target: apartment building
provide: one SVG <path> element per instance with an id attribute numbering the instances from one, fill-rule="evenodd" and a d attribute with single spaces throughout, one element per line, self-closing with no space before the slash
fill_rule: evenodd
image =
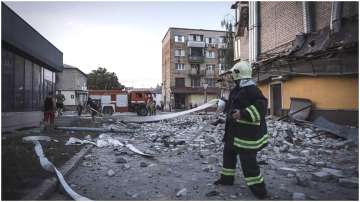
<path id="1" fill-rule="evenodd" d="M 2 111 L 1 115 L 2 119 L 2 131 L 8 131 L 24 127 L 38 126 L 43 119 L 43 113 L 41 112 L 43 107 L 43 102 L 48 92 L 55 92 L 55 83 L 56 79 L 55 75 L 63 70 L 63 53 L 59 50 L 45 38 L 5 4 L 1 2 L 1 32 L 2 43 L 1 52 L 1 74 L 2 82 L 1 89 Z"/>
<path id="2" fill-rule="evenodd" d="M 196 29 L 178 28 L 169 28 L 162 41 L 162 99 L 165 105 L 165 109 L 169 111 L 169 108 L 182 109 L 195 107 L 202 104 L 206 101 L 218 97 L 220 93 L 220 89 L 215 86 L 216 81 L 220 72 L 225 70 L 225 51 L 227 47 L 225 40 L 226 35 L 224 31 Z"/>
<path id="3" fill-rule="evenodd" d="M 329 120 L 342 124 L 358 125 L 358 2 L 265 2 L 240 1 L 233 4 L 231 8 L 234 9 L 234 15 L 236 19 L 236 31 L 234 45 L 234 57 L 236 61 L 249 60 L 253 67 L 253 76 L 264 94 L 269 100 L 269 110 L 271 114 L 279 116 L 286 114 L 290 109 L 291 98 L 302 98 L 310 100 L 314 104 L 309 119 L 313 120 L 319 116 L 323 116 Z"/>

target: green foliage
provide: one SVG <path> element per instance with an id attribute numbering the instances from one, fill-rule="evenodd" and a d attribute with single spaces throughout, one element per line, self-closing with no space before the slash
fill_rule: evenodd
<path id="1" fill-rule="evenodd" d="M 231 15 L 227 15 L 221 22 L 221 26 L 226 29 L 225 30 L 226 35 L 225 36 L 225 41 L 227 45 L 227 49 L 225 51 L 225 65 L 227 69 L 232 67 L 234 64 L 234 50 L 233 46 L 234 42 L 233 21 L 231 18 L 229 18 L 227 17 Z"/>
<path id="2" fill-rule="evenodd" d="M 104 68 L 100 67 L 96 70 L 92 70 L 92 72 L 88 74 L 88 89 L 95 90 L 105 90 L 118 89 L 122 89 L 126 87 L 120 84 L 116 75 L 114 72 L 109 72 Z"/>

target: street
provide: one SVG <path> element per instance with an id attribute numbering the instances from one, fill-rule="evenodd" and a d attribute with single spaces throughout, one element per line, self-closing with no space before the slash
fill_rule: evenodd
<path id="1" fill-rule="evenodd" d="M 155 155 L 155 158 L 146 158 L 132 152 L 125 147 L 106 146 L 102 147 L 93 147 L 88 154 L 84 156 L 78 167 L 68 176 L 67 181 L 76 192 L 93 200 L 257 200 L 245 185 L 241 169 L 238 164 L 235 186 L 216 186 L 212 184 L 218 177 L 222 167 L 222 139 L 224 124 L 214 126 L 207 124 L 215 121 L 216 116 L 213 112 L 207 115 L 201 114 L 188 115 L 174 119 L 154 123 L 128 124 L 128 127 L 136 128 L 138 132 L 132 135 L 126 134 L 104 134 L 99 136 L 100 139 L 112 138 L 132 144 L 141 151 Z M 258 159 L 268 190 L 270 200 L 358 200 L 357 176 L 358 170 L 358 147 L 348 142 L 323 135 L 310 139 L 315 133 L 312 129 L 300 127 L 292 123 L 267 119 L 270 137 L 269 145 L 259 153 Z M 48 199 L 53 200 L 71 200 L 61 188 Z M 289 129 L 294 133 L 293 144 L 288 142 Z M 208 126 L 201 130 L 199 125 L 204 123 Z M 352 184 L 350 179 L 356 179 Z M 104 127 L 110 123 L 103 123 Z M 113 121 L 111 125 L 117 125 Z"/>

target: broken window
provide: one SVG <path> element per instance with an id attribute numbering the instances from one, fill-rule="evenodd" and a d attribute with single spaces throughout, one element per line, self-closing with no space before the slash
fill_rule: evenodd
<path id="1" fill-rule="evenodd" d="M 218 38 L 220 44 L 221 43 L 226 43 L 226 40 L 224 36 L 222 36 Z"/>
<path id="2" fill-rule="evenodd" d="M 194 41 L 201 42 L 203 41 L 203 35 L 196 35 L 192 34 L 188 36 L 188 40 L 190 41 Z"/>

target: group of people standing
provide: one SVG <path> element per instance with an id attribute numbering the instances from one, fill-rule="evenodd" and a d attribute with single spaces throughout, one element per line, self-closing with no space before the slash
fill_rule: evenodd
<path id="1" fill-rule="evenodd" d="M 147 101 L 146 106 L 148 113 L 148 115 L 153 116 L 151 115 L 156 115 L 156 104 L 155 100 L 151 97 L 149 97 L 149 99 Z"/>

